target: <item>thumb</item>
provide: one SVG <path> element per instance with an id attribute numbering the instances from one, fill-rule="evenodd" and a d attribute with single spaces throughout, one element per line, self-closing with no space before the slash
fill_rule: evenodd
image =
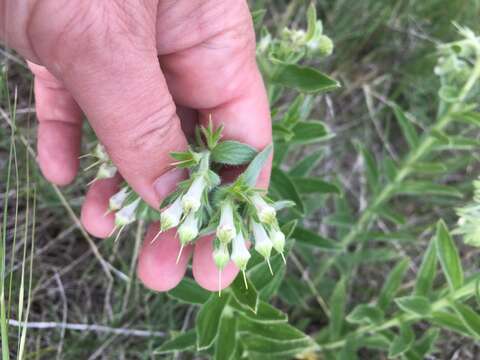
<path id="1" fill-rule="evenodd" d="M 108 34 L 103 37 L 98 28 L 93 27 L 95 34 L 86 34 L 88 41 L 86 45 L 82 45 L 83 33 L 73 49 L 70 43 L 65 51 L 74 53 L 62 58 L 59 66 L 57 61 L 53 70 L 58 71 L 65 85 L 83 110 L 94 130 L 123 177 L 143 199 L 153 206 L 158 206 L 163 197 L 173 190 L 183 174 L 177 170 L 169 170 L 170 152 L 183 150 L 187 145 L 173 101 L 160 68 L 156 52 L 154 36 L 143 35 L 138 37 L 134 35 L 122 36 L 111 30 L 113 19 L 109 24 Z M 103 42 L 95 39 L 109 40 Z"/>

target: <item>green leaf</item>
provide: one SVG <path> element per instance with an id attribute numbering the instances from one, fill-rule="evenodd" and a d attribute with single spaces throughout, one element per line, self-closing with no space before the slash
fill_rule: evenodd
<path id="1" fill-rule="evenodd" d="M 301 109 L 304 102 L 305 97 L 303 94 L 299 94 L 296 98 L 291 104 L 281 120 L 280 124 L 288 130 L 292 129 L 293 127 L 302 117 Z M 272 125 L 274 126 L 277 124 L 275 123 Z M 292 134 L 293 137 L 293 131 Z"/>
<path id="2" fill-rule="evenodd" d="M 233 310 L 227 306 L 224 311 L 220 320 L 218 335 L 216 342 L 214 356 L 214 360 L 229 360 L 234 358 L 236 347 L 237 319 L 234 315 Z"/>
<path id="3" fill-rule="evenodd" d="M 413 170 L 418 173 L 427 174 L 440 174 L 449 171 L 449 167 L 445 164 L 440 162 L 416 162 L 412 167 Z"/>
<path id="4" fill-rule="evenodd" d="M 274 61 L 275 67 L 274 75 L 270 79 L 271 83 L 285 86 L 301 92 L 314 93 L 326 92 L 340 87 L 340 84 L 335 80 L 320 72 L 314 68 L 310 67 L 305 67 L 294 64 L 289 64 L 276 60 Z"/>
<path id="5" fill-rule="evenodd" d="M 397 192 L 399 194 L 411 195 L 424 197 L 430 195 L 446 196 L 450 197 L 459 198 L 463 198 L 463 193 L 456 188 L 452 186 L 437 184 L 425 181 L 405 181 L 402 185 L 398 187 Z"/>
<path id="6" fill-rule="evenodd" d="M 401 214 L 390 208 L 385 206 L 380 206 L 376 208 L 375 207 L 374 211 L 378 216 L 391 222 L 398 225 L 403 225 L 407 222 L 406 221 L 405 217 Z"/>
<path id="7" fill-rule="evenodd" d="M 292 180 L 299 190 L 300 194 L 313 194 L 311 193 L 326 194 L 331 193 L 340 194 L 341 192 L 338 186 L 334 184 L 315 178 L 297 177 L 293 177 Z"/>
<path id="8" fill-rule="evenodd" d="M 238 324 L 239 338 L 247 351 L 273 355 L 290 354 L 294 355 L 316 346 L 314 342 L 311 338 L 287 323 L 269 324 L 270 325 L 249 321 L 244 318 L 239 318 Z"/>
<path id="9" fill-rule="evenodd" d="M 456 114 L 455 115 L 455 120 L 463 122 L 469 124 L 477 126 L 480 126 L 480 113 L 478 112 L 470 111 L 472 112 L 464 112 Z"/>
<path id="10" fill-rule="evenodd" d="M 414 294 L 421 296 L 429 296 L 432 289 L 434 280 L 435 280 L 437 267 L 437 261 L 435 241 L 436 240 L 432 239 L 423 257 L 422 262 L 417 274 L 416 278 Z"/>
<path id="11" fill-rule="evenodd" d="M 211 152 L 211 157 L 212 161 L 223 164 L 230 165 L 242 165 L 250 162 L 254 158 L 257 153 L 255 149 L 248 145 L 236 141 L 230 140 L 219 142 Z"/>
<path id="12" fill-rule="evenodd" d="M 297 188 L 290 177 L 283 171 L 278 168 L 273 168 L 272 171 L 271 186 L 272 190 L 279 194 L 280 198 L 290 200 L 295 202 L 297 210 L 303 213 L 304 211 L 303 203 L 298 192 Z"/>
<path id="13" fill-rule="evenodd" d="M 197 344 L 197 350 L 203 350 L 209 348 L 214 342 L 217 336 L 221 316 L 229 300 L 229 295 L 223 293 L 221 297 L 216 294 L 212 294 L 206 303 L 202 307 L 197 315 L 196 322 Z"/>
<path id="14" fill-rule="evenodd" d="M 414 127 L 411 122 L 403 111 L 399 106 L 394 106 L 393 109 L 396 119 L 399 124 L 405 138 L 410 148 L 414 149 L 418 146 L 419 140 L 418 135 Z"/>
<path id="15" fill-rule="evenodd" d="M 384 317 L 384 313 L 379 307 L 372 305 L 364 304 L 360 304 L 355 307 L 351 313 L 347 316 L 346 320 L 351 323 L 356 324 L 363 324 L 374 325 L 379 324 L 383 321 Z"/>
<path id="16" fill-rule="evenodd" d="M 461 262 L 458 251 L 451 237 L 447 227 L 443 220 L 440 220 L 437 224 L 437 228 L 435 237 L 437 254 L 440 263 L 444 274 L 448 282 L 451 292 L 459 288 L 463 285 L 464 277 Z"/>
<path id="17" fill-rule="evenodd" d="M 259 300 L 258 294 L 253 284 L 247 279 L 248 288 L 245 287 L 244 280 L 242 276 L 237 276 L 235 280 L 231 286 L 232 293 L 235 299 L 240 305 L 251 312 L 256 313 L 258 308 Z"/>
<path id="18" fill-rule="evenodd" d="M 407 296 L 399 298 L 395 299 L 395 301 L 399 308 L 406 312 L 423 317 L 428 316 L 431 312 L 431 306 L 430 301 L 428 298 L 421 296 Z"/>
<path id="19" fill-rule="evenodd" d="M 206 290 L 200 287 L 196 282 L 189 278 L 185 277 L 176 287 L 168 292 L 168 295 L 176 299 L 186 303 L 197 304 L 202 304 L 206 302 L 211 294 Z"/>
<path id="20" fill-rule="evenodd" d="M 299 220 L 292 220 L 282 225 L 281 226 L 281 230 L 284 234 L 287 240 L 291 237 L 297 225 L 298 221 Z"/>
<path id="21" fill-rule="evenodd" d="M 178 335 L 171 339 L 166 341 L 158 348 L 153 351 L 153 354 L 164 354 L 182 351 L 184 351 L 194 347 L 196 342 L 196 333 L 194 329 L 186 332 Z"/>
<path id="22" fill-rule="evenodd" d="M 359 144 L 357 146 L 362 155 L 364 160 L 367 180 L 370 189 L 373 193 L 377 193 L 379 182 L 379 172 L 374 155 L 364 146 Z"/>
<path id="23" fill-rule="evenodd" d="M 272 145 L 268 145 L 267 147 L 257 154 L 253 160 L 250 163 L 247 168 L 242 175 L 243 178 L 249 186 L 255 186 L 258 177 L 264 165 L 269 157 L 272 150 Z"/>
<path id="24" fill-rule="evenodd" d="M 389 358 L 395 358 L 401 355 L 410 349 L 415 339 L 415 336 L 412 329 L 409 325 L 405 324 L 401 324 L 400 327 L 399 333 L 393 340 L 390 346 L 389 351 L 389 355 L 388 353 Z"/>
<path id="25" fill-rule="evenodd" d="M 300 121 L 296 123 L 292 130 L 293 132 L 293 136 L 288 143 L 295 144 L 310 144 L 318 142 L 322 142 L 329 139 L 333 136 L 327 127 L 323 122 L 314 120 L 308 121 Z"/>
<path id="26" fill-rule="evenodd" d="M 391 158 L 387 156 L 385 156 L 383 163 L 383 167 L 385 172 L 386 178 L 387 178 L 389 182 L 391 182 L 395 181 L 395 178 L 397 174 L 398 170 L 394 160 Z"/>
<path id="27" fill-rule="evenodd" d="M 446 145 L 450 144 L 450 138 L 443 132 L 437 129 L 432 129 L 430 133 L 431 136 L 436 139 L 438 143 Z"/>
<path id="28" fill-rule="evenodd" d="M 373 334 L 363 339 L 362 340 L 362 346 L 369 349 L 380 350 L 386 351 L 389 347 L 391 342 L 390 339 L 381 333 L 377 333 L 379 334 Z"/>
<path id="29" fill-rule="evenodd" d="M 337 243 L 332 240 L 325 238 L 317 234 L 312 231 L 299 226 L 297 226 L 294 231 L 292 235 L 293 238 L 302 243 L 316 247 L 326 251 L 339 251 L 343 248 L 341 244 Z"/>
<path id="30" fill-rule="evenodd" d="M 267 11 L 266 9 L 260 9 L 258 10 L 252 11 L 251 15 L 255 28 L 257 28 L 260 26 Z"/>
<path id="31" fill-rule="evenodd" d="M 431 316 L 430 321 L 434 324 L 446 329 L 459 333 L 465 336 L 471 336 L 468 329 L 465 326 L 460 318 L 455 314 L 445 311 L 434 311 Z"/>
<path id="32" fill-rule="evenodd" d="M 315 167 L 322 158 L 323 150 L 318 150 L 300 160 L 289 172 L 290 177 L 304 177 L 310 174 L 310 173 Z"/>
<path id="33" fill-rule="evenodd" d="M 426 355 L 430 354 L 434 349 L 435 342 L 437 341 L 440 332 L 439 329 L 433 328 L 429 328 L 425 333 L 419 340 L 417 340 L 410 350 L 407 352 L 407 358 L 411 358 L 417 360 L 422 360 L 426 358 Z"/>
<path id="34" fill-rule="evenodd" d="M 237 310 L 241 312 L 243 316 L 252 321 L 268 324 L 282 323 L 287 322 L 288 319 L 286 314 L 264 301 L 259 301 L 256 314 L 250 311 L 246 311 L 236 300 L 231 301 L 231 305 Z"/>
<path id="35" fill-rule="evenodd" d="M 331 297 L 329 302 L 330 306 L 330 319 L 329 326 L 330 340 L 333 341 L 339 338 L 342 332 L 343 325 L 345 314 L 345 310 L 347 298 L 346 289 L 346 280 L 343 276 L 337 283 L 334 289 Z"/>
<path id="36" fill-rule="evenodd" d="M 404 259 L 399 262 L 396 265 L 387 277 L 380 293 L 377 303 L 380 309 L 386 311 L 391 303 L 397 292 L 402 282 L 409 265 L 409 259 Z"/>
<path id="37" fill-rule="evenodd" d="M 461 320 L 463 324 L 468 330 L 473 337 L 480 339 L 480 315 L 470 307 L 468 305 L 462 304 L 458 302 L 452 302 L 451 306 Z"/>
<path id="38" fill-rule="evenodd" d="M 305 40 L 308 41 L 312 40 L 316 33 L 316 23 L 317 19 L 316 10 L 314 2 L 311 2 L 307 10 L 307 31 L 305 36 Z"/>

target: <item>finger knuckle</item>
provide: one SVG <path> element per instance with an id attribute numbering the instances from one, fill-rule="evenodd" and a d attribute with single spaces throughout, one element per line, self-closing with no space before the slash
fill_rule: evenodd
<path id="1" fill-rule="evenodd" d="M 136 123 L 133 131 L 128 132 L 127 139 L 127 144 L 128 148 L 137 153 L 149 153 L 158 150 L 159 143 L 174 142 L 176 137 L 180 132 L 180 125 L 176 115 L 174 104 L 168 104 L 145 116 L 144 116 L 138 121 Z"/>

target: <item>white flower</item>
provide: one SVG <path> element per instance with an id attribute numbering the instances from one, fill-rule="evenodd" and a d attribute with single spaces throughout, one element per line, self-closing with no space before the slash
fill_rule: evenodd
<path id="1" fill-rule="evenodd" d="M 115 211 L 120 210 L 122 206 L 127 197 L 129 192 L 128 187 L 123 187 L 122 189 L 112 196 L 110 197 L 109 202 L 109 210 L 111 211 Z"/>
<path id="2" fill-rule="evenodd" d="M 236 233 L 235 226 L 233 218 L 233 211 L 232 206 L 230 202 L 227 201 L 222 204 L 221 208 L 221 212 L 219 225 L 216 232 L 218 239 L 223 243 L 228 243 L 235 237 Z"/>
<path id="3" fill-rule="evenodd" d="M 264 257 L 268 259 L 270 256 L 273 245 L 264 228 L 262 225 L 253 221 L 253 232 L 255 240 L 255 250 L 259 253 Z"/>
<path id="4" fill-rule="evenodd" d="M 203 176 L 198 176 L 192 183 L 186 194 L 182 198 L 182 202 L 183 210 L 187 213 L 191 211 L 194 212 L 198 211 L 201 205 L 201 201 L 203 192 L 206 186 L 206 182 Z"/>
<path id="5" fill-rule="evenodd" d="M 273 247 L 277 252 L 282 253 L 283 253 L 284 248 L 285 244 L 285 236 L 282 231 L 278 229 L 274 229 L 274 230 L 270 232 L 270 236 L 273 246 Z"/>
<path id="6" fill-rule="evenodd" d="M 132 202 L 115 213 L 115 222 L 116 226 L 123 226 L 131 223 L 135 221 L 136 219 L 136 210 L 140 202 L 140 198 L 138 198 Z"/>
<path id="7" fill-rule="evenodd" d="M 160 214 L 161 232 L 165 231 L 171 228 L 178 226 L 183 212 L 181 201 L 181 199 L 179 196 L 171 205 Z"/>
<path id="8" fill-rule="evenodd" d="M 227 245 L 223 244 L 219 244 L 221 245 L 213 251 L 213 258 L 216 265 L 218 269 L 222 270 L 228 263 L 230 259 L 228 250 Z"/>
<path id="9" fill-rule="evenodd" d="M 231 259 L 239 269 L 244 270 L 246 269 L 246 266 L 251 256 L 246 246 L 245 240 L 243 236 L 242 232 L 239 232 L 233 240 L 232 245 L 232 250 Z"/>
<path id="10" fill-rule="evenodd" d="M 96 177 L 96 179 L 103 179 L 112 178 L 115 174 L 117 170 L 115 166 L 110 162 L 106 162 L 106 163 L 101 164 L 98 170 Z"/>
<path id="11" fill-rule="evenodd" d="M 276 212 L 272 205 L 267 204 L 265 200 L 258 194 L 255 194 L 251 199 L 254 205 L 257 212 L 257 214 L 261 222 L 267 224 L 272 224 L 275 222 L 276 218 Z"/>
<path id="12" fill-rule="evenodd" d="M 199 230 L 198 227 L 198 219 L 193 212 L 188 214 L 183 222 L 178 229 L 178 233 L 180 240 L 181 244 L 184 245 L 190 242 L 195 239 L 198 235 Z"/>
<path id="13" fill-rule="evenodd" d="M 98 143 L 94 150 L 94 156 L 98 158 L 101 161 L 105 162 L 109 161 L 109 157 L 106 151 L 104 146 L 100 143 Z"/>

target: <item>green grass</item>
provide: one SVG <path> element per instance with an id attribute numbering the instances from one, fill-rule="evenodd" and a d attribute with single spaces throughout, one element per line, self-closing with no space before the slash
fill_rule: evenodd
<path id="1" fill-rule="evenodd" d="M 311 118 L 324 120 L 337 136 L 324 144 L 311 146 L 293 153 L 286 163 L 288 167 L 318 148 L 323 150 L 322 160 L 315 166 L 314 173 L 342 187 L 343 197 L 332 198 L 320 195 L 304 203 L 311 215 L 304 222 L 307 227 L 331 239 L 341 239 L 350 251 L 333 256 L 297 242 L 290 256 L 286 276 L 272 303 L 288 313 L 291 324 L 326 344 L 326 349 L 337 349 L 346 342 L 341 338 L 323 339 L 330 336 L 331 298 L 340 278 L 345 277 L 347 314 L 357 305 L 377 298 L 386 276 L 398 260 L 407 256 L 412 259 L 401 291 L 406 292 L 414 287 L 414 280 L 432 233 L 432 226 L 440 216 L 452 224 L 456 220 L 452 209 L 468 199 L 402 196 L 389 200 L 390 207 L 403 219 L 396 224 L 373 211 L 372 203 L 381 203 L 392 189 L 385 188 L 372 196 L 364 174 L 365 160 L 357 153 L 356 144 L 363 144 L 376 160 L 387 157 L 415 159 L 415 153 L 407 154 L 407 144 L 400 136 L 391 106 L 398 103 L 416 122 L 419 130 L 432 125 L 437 109 L 438 81 L 432 71 L 435 60 L 435 44 L 458 38 L 453 22 L 468 26 L 480 33 L 478 22 L 480 1 L 472 0 L 379 1 L 317 0 L 319 17 L 324 21 L 324 30 L 335 42 L 335 53 L 328 60 L 312 62 L 342 82 L 342 89 L 313 99 Z M 145 224 L 140 223 L 116 245 L 111 240 L 97 241 L 78 228 L 80 206 L 90 174 L 81 174 L 72 186 L 60 189 L 44 182 L 34 162 L 34 121 L 29 122 L 31 77 L 25 68 L 0 55 L 0 62 L 9 65 L 7 91 L 0 92 L 0 107 L 10 122 L 0 120 L 0 192 L 2 196 L 2 226 L 0 255 L 0 326 L 3 359 L 22 355 L 27 359 L 77 359 L 100 358 L 150 359 L 152 352 L 174 331 L 191 328 L 198 308 L 144 289 L 134 277 L 135 262 Z M 434 154 L 431 159 L 445 163 L 453 171 L 446 175 L 433 175 L 443 183 L 452 184 L 464 194 L 471 192 L 471 181 L 478 176 L 478 154 L 471 150 Z M 256 0 L 252 5 L 256 8 L 268 8 L 265 24 L 273 32 L 283 25 L 304 26 L 306 2 Z M 479 346 L 450 332 L 443 332 L 436 347 L 438 358 L 455 353 L 461 359 L 472 359 Z M 478 250 L 461 246 L 461 258 L 468 275 L 473 274 Z M 389 233 L 390 238 L 361 243 L 359 239 L 368 231 Z M 8 325 L 8 318 L 50 325 L 43 329 Z M 448 123 L 448 130 L 474 138 L 479 136 L 478 129 L 462 129 L 459 125 Z M 362 350 L 358 356 L 363 359 L 379 359 L 378 353 Z M 398 317 L 393 316 L 382 325 L 386 328 L 397 325 Z M 150 336 L 138 336 L 133 330 L 157 331 Z M 292 99 L 288 93 L 282 100 L 281 108 L 287 108 Z M 94 140 L 87 128 L 85 148 Z M 86 325 L 105 326 L 101 332 L 94 331 Z M 414 173 L 416 179 L 429 179 L 433 176 Z M 419 324 L 414 330 L 421 332 L 425 324 Z M 18 125 L 18 131 L 12 132 L 12 124 Z M 121 328 L 128 334 L 117 334 Z M 421 141 L 432 142 L 431 136 Z"/>

